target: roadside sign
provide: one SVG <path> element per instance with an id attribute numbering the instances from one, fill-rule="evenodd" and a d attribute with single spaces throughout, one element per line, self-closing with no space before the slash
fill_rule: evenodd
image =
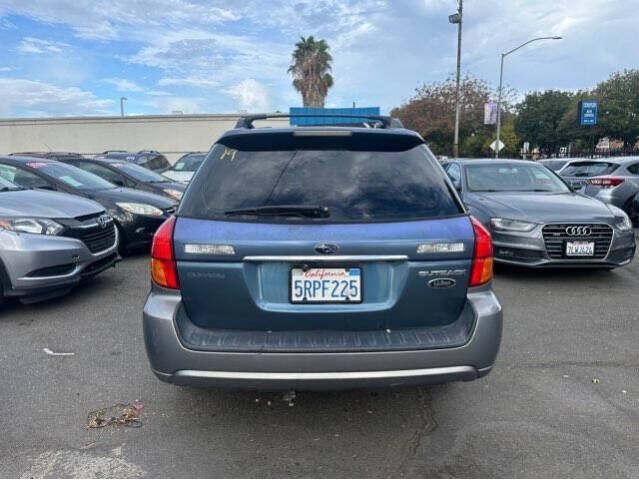
<path id="1" fill-rule="evenodd" d="M 579 117 L 581 126 L 588 125 L 597 125 L 598 101 L 595 99 L 591 100 L 581 100 L 579 103 Z"/>
<path id="2" fill-rule="evenodd" d="M 484 103 L 484 125 L 492 125 L 496 124 L 497 118 L 497 104 L 494 102 Z"/>
<path id="3" fill-rule="evenodd" d="M 496 145 L 496 140 L 490 144 L 490 148 L 494 151 L 495 151 Z M 499 151 L 501 151 L 504 147 L 505 145 L 500 139 L 499 144 Z"/>

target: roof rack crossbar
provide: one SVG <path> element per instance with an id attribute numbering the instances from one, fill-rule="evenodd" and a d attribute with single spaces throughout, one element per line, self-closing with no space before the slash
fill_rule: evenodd
<path id="1" fill-rule="evenodd" d="M 365 119 L 373 120 L 381 123 L 383 128 L 403 128 L 402 122 L 398 119 L 387 116 L 360 114 L 256 114 L 252 115 L 246 115 L 239 118 L 235 126 L 238 129 L 254 129 L 253 122 L 257 120 L 264 120 L 274 118 L 342 118 Z"/>

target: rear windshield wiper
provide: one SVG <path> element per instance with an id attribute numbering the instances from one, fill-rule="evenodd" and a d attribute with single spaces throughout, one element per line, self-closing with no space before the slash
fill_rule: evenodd
<path id="1" fill-rule="evenodd" d="M 267 206 L 250 207 L 234 209 L 223 212 L 226 216 L 242 215 L 267 216 L 295 216 L 313 218 L 326 218 L 330 216 L 330 212 L 328 207 L 319 205 L 265 205 Z"/>

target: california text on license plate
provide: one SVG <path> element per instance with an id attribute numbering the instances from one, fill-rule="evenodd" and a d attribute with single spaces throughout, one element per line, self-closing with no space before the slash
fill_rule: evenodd
<path id="1" fill-rule="evenodd" d="M 305 270 L 301 268 L 291 268 L 290 297 L 292 303 L 357 303 L 362 301 L 361 284 L 361 268 L 310 268 Z"/>
<path id="2" fill-rule="evenodd" d="M 566 256 L 594 256 L 595 243 L 586 241 L 576 241 L 572 242 L 566 242 Z"/>

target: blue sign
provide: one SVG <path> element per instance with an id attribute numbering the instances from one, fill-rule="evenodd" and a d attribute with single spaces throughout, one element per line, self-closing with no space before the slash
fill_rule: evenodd
<path id="1" fill-rule="evenodd" d="M 331 115 L 369 115 L 380 116 L 380 107 L 337 108 L 305 107 L 292 107 L 288 110 L 290 115 L 318 115 L 309 117 L 290 117 L 290 124 L 299 126 L 320 125 L 355 124 L 366 122 L 370 122 L 371 118 L 361 117 L 352 118 L 338 117 L 331 117 Z"/>
<path id="2" fill-rule="evenodd" d="M 598 102 L 595 98 L 594 100 L 583 100 L 579 102 L 580 108 L 580 123 L 582 126 L 587 125 L 597 125 L 597 120 Z"/>

